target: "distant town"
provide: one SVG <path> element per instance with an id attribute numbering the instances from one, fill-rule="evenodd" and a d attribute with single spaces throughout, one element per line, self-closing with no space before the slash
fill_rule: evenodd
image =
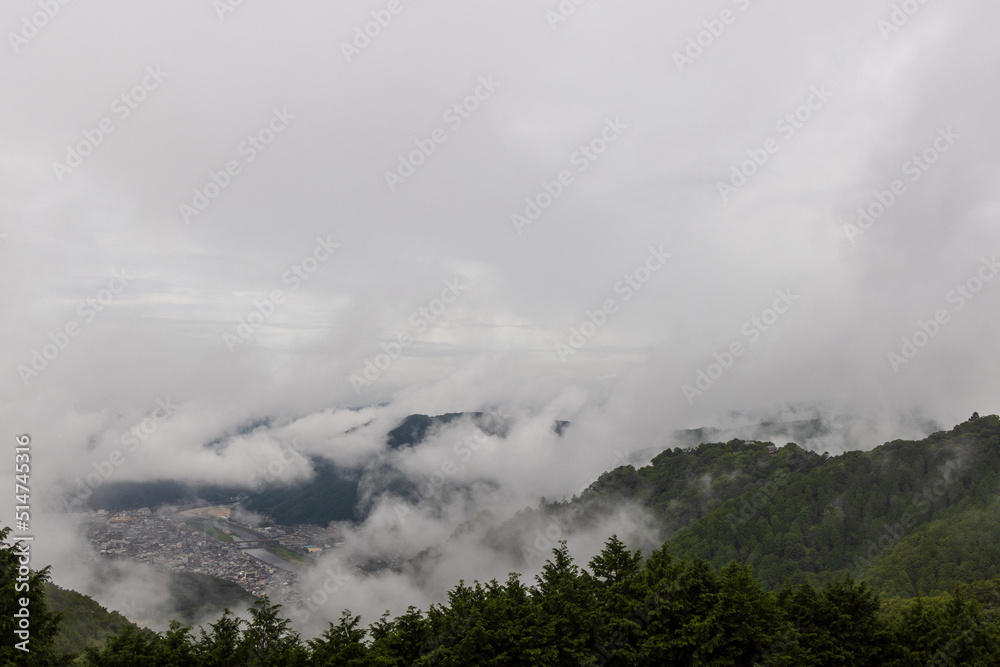
<path id="1" fill-rule="evenodd" d="M 317 554 L 338 545 L 332 531 L 314 526 L 273 526 L 261 527 L 237 521 L 231 514 L 231 506 L 214 506 L 187 509 L 176 513 L 155 513 L 147 508 L 111 514 L 103 510 L 86 512 L 81 518 L 87 537 L 99 555 L 112 559 L 146 563 L 166 570 L 204 574 L 233 582 L 255 596 L 268 595 L 276 603 L 300 605 L 302 601 L 297 593 L 298 571 L 309 565 Z"/>

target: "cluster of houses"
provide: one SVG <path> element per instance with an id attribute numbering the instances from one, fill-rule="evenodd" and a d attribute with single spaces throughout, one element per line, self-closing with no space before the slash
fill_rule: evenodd
<path id="1" fill-rule="evenodd" d="M 235 547 L 214 539 L 184 524 L 180 524 L 152 513 L 149 509 L 142 509 L 118 513 L 110 516 L 102 510 L 92 513 L 88 520 L 87 536 L 99 554 L 109 558 L 137 561 L 172 570 L 205 574 L 235 582 L 256 597 L 267 593 L 273 598 L 282 599 L 281 588 L 290 589 L 295 575 L 252 557 Z"/>

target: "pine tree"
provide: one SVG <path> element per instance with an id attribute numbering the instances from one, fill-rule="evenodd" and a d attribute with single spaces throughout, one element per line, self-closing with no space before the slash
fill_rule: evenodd
<path id="1" fill-rule="evenodd" d="M 311 664 L 317 667 L 362 667 L 368 664 L 367 660 L 368 648 L 365 643 L 366 629 L 358 627 L 360 622 L 360 617 L 351 615 L 349 611 L 344 610 L 337 626 L 330 622 L 328 628 L 319 638 L 311 640 L 308 644 L 311 652 Z"/>
<path id="2" fill-rule="evenodd" d="M 198 652 L 204 665 L 216 665 L 220 667 L 236 667 L 241 663 L 240 646 L 242 638 L 242 627 L 244 621 L 233 616 L 230 610 L 225 608 L 221 617 L 214 624 L 210 624 L 211 632 L 207 633 L 203 628 L 198 645 Z"/>
<path id="3" fill-rule="evenodd" d="M 251 618 L 243 635 L 240 652 L 248 667 L 262 667 L 279 664 L 283 667 L 295 667 L 306 664 L 306 652 L 297 633 L 290 629 L 290 621 L 279 616 L 281 605 L 271 603 L 268 596 L 264 595 L 256 601 L 249 611 Z"/>
<path id="4" fill-rule="evenodd" d="M 50 567 L 46 566 L 39 570 L 31 570 L 23 563 L 30 560 L 30 542 L 16 540 L 11 544 L 6 543 L 11 529 L 3 525 L 0 529 L 0 634 L 3 638 L 0 648 L 0 665 L 10 665 L 43 666 L 69 664 L 71 657 L 58 656 L 54 650 L 54 640 L 59 630 L 60 615 L 49 610 L 46 602 L 45 583 L 50 580 Z M 22 628 L 22 613 L 27 614 L 27 628 Z M 27 637 L 19 636 L 15 631 L 28 632 Z M 20 644 L 26 651 L 16 646 L 26 639 L 28 644 Z M 21 604 L 22 600 L 28 601 L 26 606 Z"/>

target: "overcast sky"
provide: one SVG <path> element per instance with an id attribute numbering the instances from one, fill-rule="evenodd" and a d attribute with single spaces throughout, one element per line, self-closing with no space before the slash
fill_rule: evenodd
<path id="1" fill-rule="evenodd" d="M 593 424 L 592 438 L 616 441 L 579 476 L 615 466 L 614 448 L 652 446 L 664 430 L 722 423 L 733 413 L 801 405 L 890 421 L 913 414 L 950 426 L 974 412 L 997 412 L 1000 308 L 1000 144 L 997 3 L 715 1 L 706 3 L 408 0 L 357 3 L 163 0 L 141 3 L 7 0 L 0 11 L 5 44 L 0 45 L 0 266 L 2 323 L 0 419 L 8 436 L 29 432 L 36 447 L 34 479 L 54 490 L 91 466 L 164 401 L 174 406 L 156 428 L 157 446 L 132 455 L 117 479 L 183 478 L 238 482 L 277 449 L 247 441 L 219 456 L 200 447 L 262 417 L 305 419 L 328 434 L 357 425 L 339 409 L 389 403 L 379 417 L 497 408 Z"/>

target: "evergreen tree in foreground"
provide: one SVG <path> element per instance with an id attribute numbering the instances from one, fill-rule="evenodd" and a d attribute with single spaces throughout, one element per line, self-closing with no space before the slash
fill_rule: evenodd
<path id="1" fill-rule="evenodd" d="M 505 583 L 460 583 L 450 591 L 446 602 L 423 611 L 412 607 L 393 619 L 388 612 L 367 629 L 347 610 L 318 637 L 304 643 L 265 596 L 256 602 L 247 621 L 236 619 L 228 611 L 196 641 L 179 623 L 160 634 L 130 629 L 107 640 L 103 648 L 87 650 L 87 665 L 335 666 L 358 667 L 505 665 L 642 667 L 647 666 L 819 666 L 1000 665 L 1000 622 L 978 602 L 967 598 L 965 588 L 935 599 L 904 600 L 887 607 L 867 584 L 845 577 L 818 589 L 809 583 L 767 592 L 747 564 L 735 562 L 719 570 L 703 560 L 676 560 L 666 544 L 645 559 L 613 536 L 585 568 L 576 565 L 563 542 L 556 548 L 531 587 L 513 573 Z M 971 589 L 977 598 L 990 597 L 990 606 L 1000 610 L 997 581 Z"/>
<path id="2" fill-rule="evenodd" d="M 58 656 L 53 649 L 54 639 L 58 631 L 59 615 L 48 611 L 44 584 L 50 579 L 48 566 L 32 571 L 22 564 L 30 553 L 30 543 L 18 541 L 8 545 L 7 539 L 11 531 L 10 527 L 0 527 L 0 638 L 0 665 L 37 665 L 41 666 L 70 664 L 70 657 Z M 24 639 L 14 632 L 21 629 L 21 617 L 16 616 L 25 607 L 20 604 L 22 599 L 27 599 L 28 627 L 27 644 L 23 644 Z M 21 650 L 20 645 L 29 650 Z"/>
<path id="3" fill-rule="evenodd" d="M 4 640 L 0 665 L 82 665 L 106 667 L 421 666 L 431 665 L 646 666 L 824 666 L 1000 665 L 1000 580 L 973 583 L 939 597 L 884 601 L 866 584 L 848 576 L 818 588 L 809 583 L 767 591 L 745 563 L 733 562 L 719 570 L 704 560 L 677 560 L 666 544 L 645 559 L 613 536 L 585 568 L 575 564 L 563 541 L 529 587 L 514 573 L 503 583 L 457 583 L 444 602 L 425 611 L 412 607 L 394 619 L 387 613 L 367 629 L 347 610 L 317 638 L 304 642 L 265 595 L 254 603 L 243 620 L 228 611 L 196 637 L 191 628 L 175 621 L 161 633 L 129 626 L 78 656 L 57 656 L 52 649 L 60 618 L 47 610 L 42 582 L 49 576 L 47 567 L 26 577 L 31 606 L 31 652 L 14 649 L 14 613 L 17 609 L 18 547 L 4 542 L 10 530 L 0 528 L 0 560 L 4 574 L 2 599 Z"/>

